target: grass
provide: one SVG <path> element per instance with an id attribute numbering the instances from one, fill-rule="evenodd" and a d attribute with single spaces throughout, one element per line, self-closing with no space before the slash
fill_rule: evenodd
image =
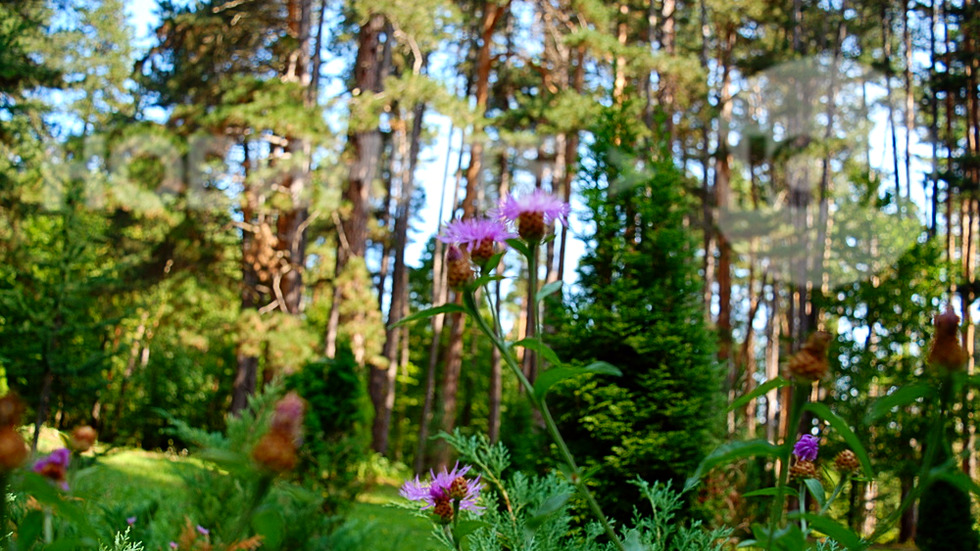
<path id="1" fill-rule="evenodd" d="M 376 551 L 399 551 L 410 549 L 417 551 L 435 551 L 437 548 L 431 534 L 432 525 L 424 519 L 418 517 L 410 510 L 389 506 L 388 504 L 405 500 L 399 496 L 397 487 L 389 484 L 383 484 L 373 488 L 368 492 L 361 494 L 349 515 L 350 519 L 369 527 L 364 548 Z"/>

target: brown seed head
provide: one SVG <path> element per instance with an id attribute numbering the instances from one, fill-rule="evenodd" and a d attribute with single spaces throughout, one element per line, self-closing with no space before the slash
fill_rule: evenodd
<path id="1" fill-rule="evenodd" d="M 834 461 L 836 469 L 842 473 L 847 472 L 857 472 L 861 466 L 859 461 L 853 451 L 849 450 L 844 450 L 837 454 Z"/>
<path id="2" fill-rule="evenodd" d="M 790 468 L 790 480 L 800 480 L 808 478 L 819 478 L 819 475 L 816 466 L 813 462 L 805 460 L 797 460 Z"/>
<path id="3" fill-rule="evenodd" d="M 447 251 L 447 282 L 451 289 L 459 289 L 463 287 L 472 280 L 474 272 L 468 256 L 464 252 L 454 245 L 450 245 Z"/>
<path id="4" fill-rule="evenodd" d="M 963 368 L 967 361 L 968 357 L 960 342 L 959 335 L 959 327 L 960 319 L 951 306 L 947 306 L 947 311 L 934 317 L 934 324 L 936 331 L 929 355 L 929 363 L 949 371 L 957 371 Z"/>
<path id="5" fill-rule="evenodd" d="M 468 490 L 468 482 L 464 477 L 460 476 L 453 480 L 450 486 L 448 493 L 449 497 L 454 500 L 461 500 L 466 497 Z"/>
<path id="6" fill-rule="evenodd" d="M 453 509 L 449 496 L 444 496 L 446 497 L 436 498 L 434 505 L 434 513 L 439 517 L 442 522 L 447 524 L 452 521 L 453 515 Z"/>
<path id="7" fill-rule="evenodd" d="M 518 235 L 528 243 L 539 243 L 544 237 L 548 227 L 545 225 L 543 212 L 528 211 L 530 212 L 521 212 L 518 217 Z"/>
<path id="8" fill-rule="evenodd" d="M 20 424 L 21 417 L 25 409 L 23 403 L 15 393 L 9 393 L 0 398 L 0 427 L 14 427 Z"/>
<path id="9" fill-rule="evenodd" d="M 85 424 L 74 429 L 69 440 L 69 445 L 71 449 L 79 453 L 87 451 L 94 445 L 97 440 L 97 431 L 92 427 Z"/>
<path id="10" fill-rule="evenodd" d="M 0 471 L 7 471 L 12 470 L 22 465 L 29 455 L 29 449 L 26 443 L 19 433 L 11 427 L 2 427 L 0 430 Z"/>
<path id="11" fill-rule="evenodd" d="M 798 379 L 813 381 L 824 378 L 829 373 L 829 365 L 827 359 L 828 346 L 834 336 L 825 331 L 817 331 L 809 336 L 808 340 L 800 350 L 789 359 L 788 370 L 790 375 Z"/>
<path id="12" fill-rule="evenodd" d="M 278 473 L 289 471 L 295 467 L 297 461 L 296 448 L 294 443 L 288 436 L 275 431 L 270 431 L 261 438 L 252 451 L 252 457 L 257 463 L 268 470 Z"/>

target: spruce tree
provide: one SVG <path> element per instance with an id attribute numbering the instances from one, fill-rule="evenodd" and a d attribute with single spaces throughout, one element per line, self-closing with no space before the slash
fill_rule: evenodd
<path id="1" fill-rule="evenodd" d="M 638 476 L 648 481 L 681 481 L 700 461 L 718 411 L 720 374 L 713 359 L 714 347 L 700 308 L 694 237 L 684 223 L 687 204 L 683 192 L 685 179 L 664 151 L 641 152 L 638 119 L 629 105 L 606 109 L 595 128 L 583 176 L 584 197 L 595 236 L 579 267 L 581 287 L 559 345 L 565 357 L 575 362 L 607 361 L 622 369 L 623 376 L 612 381 L 606 379 L 578 380 L 557 402 L 563 431 L 577 458 L 581 458 L 586 470 L 595 469 L 596 493 L 604 508 L 620 521 L 629 518 L 640 494 L 630 482 Z"/>

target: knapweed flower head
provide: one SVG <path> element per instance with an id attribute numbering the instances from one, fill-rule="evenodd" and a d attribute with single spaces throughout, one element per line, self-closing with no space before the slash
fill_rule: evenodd
<path id="1" fill-rule="evenodd" d="M 137 516 L 132 516 L 126 518 L 127 525 L 131 526 L 135 524 L 137 520 Z"/>
<path id="2" fill-rule="evenodd" d="M 509 232 L 503 222 L 497 219 L 485 218 L 472 218 L 463 220 L 455 220 L 449 223 L 439 237 L 440 241 L 465 249 L 476 264 L 483 266 L 497 251 L 496 244 L 503 244 L 508 239 L 517 237 Z"/>
<path id="3" fill-rule="evenodd" d="M 567 226 L 567 217 L 570 211 L 569 204 L 541 189 L 537 189 L 532 192 L 524 195 L 519 198 L 509 195 L 501 201 L 498 211 L 500 217 L 516 223 L 519 236 L 529 243 L 539 243 L 545 236 L 550 229 L 552 223 L 556 220 Z"/>
<path id="4" fill-rule="evenodd" d="M 4 426 L 0 428 L 0 471 L 9 471 L 21 466 L 27 459 L 30 451 L 24 439 L 16 429 Z"/>
<path id="5" fill-rule="evenodd" d="M 455 245 L 450 244 L 447 249 L 446 260 L 446 281 L 450 288 L 455 289 L 461 289 L 472 280 L 474 272 L 467 253 Z"/>
<path id="6" fill-rule="evenodd" d="M 97 433 L 95 429 L 88 425 L 83 425 L 75 428 L 71 434 L 69 441 L 69 445 L 74 452 L 82 453 L 91 449 L 97 440 Z"/>
<path id="7" fill-rule="evenodd" d="M 47 456 L 37 461 L 33 467 L 33 471 L 53 481 L 58 483 L 61 488 L 67 491 L 68 487 L 66 480 L 67 470 L 70 459 L 70 451 L 66 448 L 60 448 L 52 452 Z"/>
<path id="8" fill-rule="evenodd" d="M 944 313 L 936 315 L 934 319 L 935 335 L 929 353 L 929 363 L 950 372 L 959 370 L 964 367 L 968 358 L 967 352 L 962 347 L 959 337 L 959 330 L 960 318 L 950 305 Z"/>
<path id="9" fill-rule="evenodd" d="M 861 466 L 859 461 L 854 452 L 848 449 L 839 452 L 834 461 L 835 467 L 842 473 L 850 473 L 857 472 Z"/>
<path id="10" fill-rule="evenodd" d="M 294 391 L 290 391 L 276 403 L 271 425 L 271 430 L 292 438 L 297 446 L 302 442 L 303 421 L 306 408 L 306 402 L 299 394 Z"/>
<path id="11" fill-rule="evenodd" d="M 819 439 L 813 435 L 803 434 L 793 447 L 793 453 L 797 459 L 811 462 L 816 460 L 818 454 L 819 444 Z"/>
<path id="12" fill-rule="evenodd" d="M 815 464 L 811 461 L 802 459 L 793 463 L 790 468 L 790 478 L 793 480 L 801 480 L 809 478 L 820 478 Z"/>
<path id="13" fill-rule="evenodd" d="M 483 509 L 476 504 L 479 494 L 483 487 L 479 476 L 471 480 L 464 476 L 470 470 L 470 466 L 459 467 L 458 461 L 451 471 L 442 470 L 438 475 L 430 470 L 430 480 L 426 483 L 420 482 L 417 475 L 414 480 L 407 481 L 400 490 L 400 495 L 412 501 L 418 501 L 423 503 L 423 510 L 431 508 L 441 521 L 448 523 L 452 520 L 455 503 L 459 510 L 478 512 Z"/>

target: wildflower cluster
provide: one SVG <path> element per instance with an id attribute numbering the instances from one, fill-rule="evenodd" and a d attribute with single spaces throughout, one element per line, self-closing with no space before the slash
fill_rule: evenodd
<path id="1" fill-rule="evenodd" d="M 442 470 L 439 474 L 430 471 L 430 479 L 428 483 L 421 483 L 417 475 L 414 480 L 407 481 L 400 490 L 400 495 L 412 501 L 423 502 L 423 510 L 431 508 L 442 524 L 448 524 L 454 521 L 459 510 L 465 510 L 478 513 L 483 508 L 477 505 L 479 494 L 483 487 L 479 475 L 471 481 L 464 476 L 469 472 L 470 466 L 459 467 L 458 462 L 451 471 Z"/>

